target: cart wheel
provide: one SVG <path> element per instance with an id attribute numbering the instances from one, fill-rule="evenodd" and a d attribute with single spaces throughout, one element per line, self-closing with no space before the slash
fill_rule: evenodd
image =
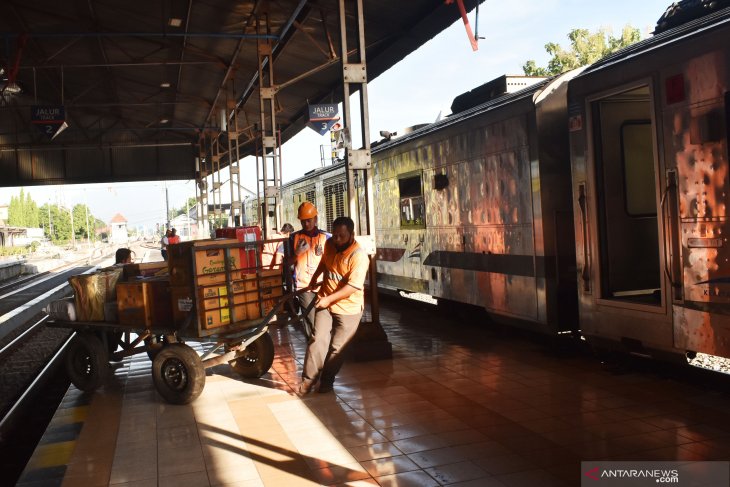
<path id="1" fill-rule="evenodd" d="M 201 394 L 205 384 L 205 371 L 202 361 L 196 352 L 187 345 L 179 343 L 173 343 L 165 346 L 158 352 L 152 363 L 152 373 L 155 386 L 160 395 L 168 402 L 174 404 L 186 404 L 191 402 Z"/>
<path id="2" fill-rule="evenodd" d="M 86 392 L 92 392 L 103 383 L 109 369 L 107 350 L 97 336 L 92 333 L 77 333 L 70 343 L 65 355 L 65 364 L 67 373 L 72 383 L 79 389 Z"/>
<path id="3" fill-rule="evenodd" d="M 166 345 L 166 341 L 163 335 L 151 335 L 144 340 L 146 347 L 146 351 L 149 358 L 152 362 L 156 356 L 162 349 Z"/>
<path id="4" fill-rule="evenodd" d="M 257 378 L 262 376 L 267 373 L 273 363 L 274 355 L 274 346 L 272 338 L 268 333 L 264 333 L 243 351 L 238 353 L 235 359 L 229 362 L 232 368 L 240 375 L 245 378 Z"/>

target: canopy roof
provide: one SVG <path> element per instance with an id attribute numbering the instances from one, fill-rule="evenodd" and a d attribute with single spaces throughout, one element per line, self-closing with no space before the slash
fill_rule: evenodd
<path id="1" fill-rule="evenodd" d="M 55 0 L 5 0 L 0 23 L 5 49 L 0 52 L 0 169 L 2 186 L 68 182 L 91 182 L 193 177 L 198 141 L 206 131 L 218 133 L 223 113 L 229 117 L 237 109 L 241 155 L 252 154 L 259 121 L 259 108 L 257 43 L 271 42 L 274 64 L 274 83 L 281 87 L 276 99 L 276 118 L 285 142 L 306 124 L 307 103 L 337 102 L 341 96 L 340 34 L 338 0 L 269 1 L 265 0 L 146 0 L 97 0 L 62 2 Z M 446 5 L 444 0 L 412 0 L 405 2 L 366 0 L 364 8 L 368 81 L 372 80 L 459 18 L 457 3 Z M 51 106 L 50 123 L 32 122 L 33 106 Z M 63 115 L 69 127 L 51 139 L 38 128 L 55 132 Z M 348 48 L 357 47 L 352 23 L 349 27 Z M 468 10 L 479 0 L 463 0 Z M 62 106 L 66 114 L 52 111 Z"/>

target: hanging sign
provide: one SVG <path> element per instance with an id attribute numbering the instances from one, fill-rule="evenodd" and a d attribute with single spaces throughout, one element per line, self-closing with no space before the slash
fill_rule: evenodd
<path id="1" fill-rule="evenodd" d="M 319 104 L 315 105 L 309 105 L 309 119 L 308 126 L 321 135 L 323 135 L 339 120 L 337 104 Z"/>
<path id="2" fill-rule="evenodd" d="M 39 128 L 44 134 L 53 139 L 68 127 L 65 114 L 65 108 L 62 104 L 55 106 L 31 106 L 31 122 Z"/>

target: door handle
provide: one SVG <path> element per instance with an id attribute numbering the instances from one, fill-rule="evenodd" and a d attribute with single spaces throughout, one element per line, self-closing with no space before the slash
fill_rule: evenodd
<path id="1" fill-rule="evenodd" d="M 588 235 L 588 226 L 587 203 L 585 184 L 583 183 L 578 185 L 578 203 L 581 213 L 581 223 L 583 242 L 583 256 L 584 262 L 581 271 L 581 277 L 583 284 L 583 292 L 590 292 L 590 261 Z"/>
<path id="2" fill-rule="evenodd" d="M 675 281 L 675 274 L 679 271 L 678 256 L 678 242 L 675 241 L 676 232 L 674 230 L 674 217 L 673 213 L 677 206 L 677 195 L 676 170 L 668 170 L 666 173 L 666 185 L 660 200 L 660 204 L 662 219 L 662 227 L 664 235 L 663 242 L 665 254 L 664 265 L 665 274 L 672 288 L 672 295 L 674 300 L 680 300 L 682 296 L 682 281 Z"/>

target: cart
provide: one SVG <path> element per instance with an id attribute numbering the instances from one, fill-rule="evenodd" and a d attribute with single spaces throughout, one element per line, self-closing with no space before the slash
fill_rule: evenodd
<path id="1" fill-rule="evenodd" d="M 279 239 L 284 242 L 284 265 L 280 266 L 281 280 L 272 279 L 272 271 L 261 267 L 261 247 L 266 241 L 223 243 L 203 240 L 199 247 L 189 242 L 170 246 L 170 283 L 179 282 L 187 271 L 203 269 L 199 262 L 212 252 L 218 251 L 225 257 L 223 266 L 212 271 L 206 267 L 204 273 L 192 272 L 194 286 L 188 286 L 190 297 L 181 298 L 173 292 L 172 308 L 185 318 L 171 325 L 161 326 L 147 322 L 138 324 L 83 321 L 49 320 L 48 326 L 71 328 L 77 332 L 66 350 L 65 365 L 71 382 L 82 391 L 92 391 L 102 385 L 109 370 L 109 361 L 120 361 L 125 357 L 145 352 L 152 361 L 152 374 L 155 388 L 166 401 L 175 404 L 188 404 L 201 394 L 205 384 L 205 369 L 227 363 L 243 378 L 258 378 L 268 372 L 274 360 L 274 344 L 268 332 L 269 326 L 298 323 L 301 319 L 295 312 L 294 298 L 309 288 L 293 292 L 291 275 L 286 264 L 289 253 L 288 240 Z M 206 324 L 200 317 L 229 316 L 229 322 L 212 327 L 206 326 L 215 321 L 211 317 Z M 186 341 L 212 344 L 201 357 Z M 216 302 L 208 296 L 212 286 L 221 293 Z M 259 310 L 252 316 L 251 309 Z M 217 280 L 213 286 L 205 285 Z"/>

